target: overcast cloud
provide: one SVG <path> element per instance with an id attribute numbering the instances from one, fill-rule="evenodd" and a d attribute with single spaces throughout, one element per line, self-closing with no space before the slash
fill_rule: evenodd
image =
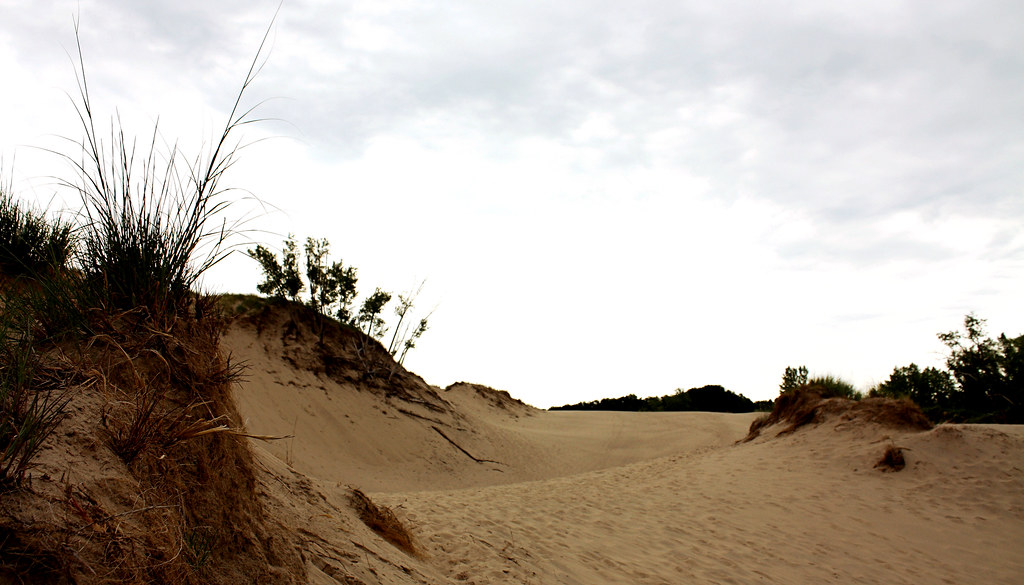
<path id="1" fill-rule="evenodd" d="M 845 376 L 862 385 L 886 379 L 895 365 L 941 363 L 935 332 L 956 328 L 969 310 L 989 319 L 992 333 L 1024 334 L 1024 87 L 1024 4 L 1015 1 L 825 2 L 356 2 L 288 0 L 272 27 L 270 56 L 247 97 L 269 121 L 248 130 L 247 138 L 278 137 L 247 149 L 232 181 L 281 210 L 256 222 L 277 234 L 329 237 L 335 254 L 360 267 L 362 288 L 403 289 L 426 277 L 425 309 L 439 302 L 432 328 L 407 362 L 430 382 L 443 385 L 462 379 L 494 385 L 541 406 L 634 392 L 645 396 L 715 382 L 755 398 L 771 398 L 787 364 Z M 143 129 L 159 116 L 164 135 L 196 147 L 220 126 L 277 5 L 273 2 L 96 0 L 40 2 L 0 0 L 0 60 L 7 89 L 0 93 L 1 147 L 19 194 L 46 202 L 54 190 L 41 177 L 62 171 L 29 146 L 52 145 L 51 134 L 78 136 L 73 110 L 64 92 L 74 92 L 72 15 L 78 14 L 90 86 L 104 116 L 116 110 Z M 209 276 L 208 287 L 254 293 L 258 270 L 241 256 Z"/>

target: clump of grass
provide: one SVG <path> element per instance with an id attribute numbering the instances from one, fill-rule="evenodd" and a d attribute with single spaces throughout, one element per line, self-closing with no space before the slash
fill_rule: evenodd
<path id="1" fill-rule="evenodd" d="M 71 225 L 59 219 L 49 220 L 45 213 L 36 211 L 15 200 L 9 183 L 0 185 L 0 286 L 4 294 L 0 297 L 0 489 L 8 489 L 21 484 L 44 442 L 63 419 L 67 397 L 42 388 L 42 370 L 37 335 L 47 333 L 47 326 L 54 326 L 75 305 L 57 297 L 61 287 L 56 285 L 66 272 L 66 264 L 74 246 L 74 237 Z"/>
<path id="2" fill-rule="evenodd" d="M 79 309 L 81 293 L 77 280 L 77 273 L 68 267 L 76 247 L 76 236 L 72 225 L 60 218 L 49 218 L 45 212 L 40 212 L 15 199 L 10 183 L 0 183 L 0 286 L 6 303 L 17 297 L 18 310 L 30 313 L 29 321 L 40 338 L 57 336 L 66 331 L 83 328 L 84 316 Z"/>
<path id="3" fill-rule="evenodd" d="M 252 109 L 242 110 L 242 97 L 259 70 L 259 59 L 266 41 L 265 36 L 219 137 L 191 161 L 186 159 L 176 145 L 161 153 L 158 125 L 143 149 L 126 136 L 119 119 L 112 123 L 108 143 L 99 135 L 79 41 L 77 66 L 78 98 L 75 105 L 85 136 L 74 144 L 80 149 L 81 158 L 61 154 L 74 170 L 75 180 L 61 181 L 79 194 L 82 202 L 82 245 L 78 260 L 87 287 L 108 311 L 144 308 L 153 320 L 185 313 L 194 301 L 193 289 L 202 274 L 225 258 L 232 248 L 225 242 L 240 231 L 241 220 L 229 223 L 220 217 L 233 202 L 225 197 L 229 190 L 221 187 L 221 181 L 234 162 L 241 143 L 233 138 L 240 126 L 251 122 Z"/>
<path id="4" fill-rule="evenodd" d="M 100 367 L 106 388 L 113 390 L 117 399 L 109 401 L 102 412 L 101 423 L 107 432 L 111 447 L 127 463 L 131 463 L 150 448 L 167 450 L 183 442 L 214 433 L 238 432 L 230 427 L 228 417 L 214 414 L 211 404 L 221 397 L 217 394 L 239 379 L 242 370 L 239 365 L 222 356 L 217 348 L 221 329 L 212 317 L 199 322 L 181 321 L 169 331 L 146 336 L 118 331 L 116 322 L 111 332 L 95 336 L 88 344 L 94 346 L 103 344 L 124 358 L 115 364 Z M 205 299 L 197 304 L 197 312 L 206 312 Z M 114 337 L 121 336 L 120 344 Z"/>
<path id="5" fill-rule="evenodd" d="M 147 450 L 153 447 L 168 449 L 180 443 L 213 433 L 234 432 L 227 424 L 226 416 L 207 418 L 194 416 L 193 412 L 205 404 L 193 403 L 184 407 L 160 408 L 160 392 L 143 388 L 133 402 L 115 404 L 114 408 L 121 406 L 119 416 L 104 413 L 102 423 L 110 435 L 111 447 L 126 463 L 131 463 Z"/>
<path id="6" fill-rule="evenodd" d="M 826 375 L 818 376 L 812 378 L 807 382 L 806 387 L 813 389 L 820 393 L 823 398 L 832 398 L 836 397 L 854 400 L 859 400 L 861 395 L 852 384 L 842 379 L 827 373 Z"/>
<path id="7" fill-rule="evenodd" d="M 21 483 L 43 443 L 52 433 L 63 418 L 67 397 L 55 395 L 38 387 L 39 357 L 34 346 L 26 313 L 20 310 L 16 299 L 7 299 L 0 315 L 0 489 L 8 489 Z"/>
<path id="8" fill-rule="evenodd" d="M 881 459 L 876 463 L 874 467 L 883 471 L 890 471 L 894 472 L 902 470 L 907 465 L 901 448 L 890 443 L 885 450 Z"/>
<path id="9" fill-rule="evenodd" d="M 198 526 L 184 532 L 184 541 L 186 556 L 186 560 L 191 568 L 195 571 L 202 571 L 208 564 L 212 556 L 213 549 L 216 543 L 216 539 L 213 529 L 208 526 Z"/>
<path id="10" fill-rule="evenodd" d="M 383 506 L 377 506 L 367 495 L 357 488 L 350 488 L 350 502 L 366 526 L 395 546 L 409 554 L 416 555 L 417 553 L 412 536 L 390 508 Z"/>
<path id="11" fill-rule="evenodd" d="M 864 423 L 876 424 L 892 428 L 921 430 L 932 429 L 932 424 L 916 404 L 906 399 L 869 398 L 857 400 L 823 396 L 818 387 L 808 384 L 782 393 L 775 401 L 773 410 L 766 416 L 762 416 L 753 421 L 744 442 L 757 438 L 763 429 L 782 423 L 789 423 L 776 436 L 789 434 L 804 426 L 817 424 L 831 417 L 838 417 L 847 421 L 858 420 Z"/>
<path id="12" fill-rule="evenodd" d="M 37 211 L 15 200 L 10 182 L 0 184 L 0 274 L 9 277 L 33 277 L 48 276 L 63 269 L 71 256 L 74 246 L 74 233 L 71 224 L 60 219 L 49 220 L 43 212 Z"/>

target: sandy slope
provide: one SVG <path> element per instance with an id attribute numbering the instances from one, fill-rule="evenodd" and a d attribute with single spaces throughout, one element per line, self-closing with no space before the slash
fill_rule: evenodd
<path id="1" fill-rule="evenodd" d="M 900 431 L 862 422 L 833 419 L 779 438 L 771 428 L 754 442 L 738 444 L 754 416 L 699 413 L 553 413 L 537 411 L 490 390 L 464 384 L 445 391 L 419 389 L 413 401 L 387 396 L 280 359 L 290 351 L 286 340 L 235 327 L 225 342 L 250 365 L 249 379 L 237 392 L 239 407 L 253 434 L 294 434 L 294 438 L 255 446 L 262 466 L 261 492 L 281 525 L 303 536 L 303 553 L 312 583 L 887 583 L 1020 583 L 1024 562 L 1024 427 L 941 426 L 926 432 Z M 347 507 L 346 483 L 364 488 L 374 500 L 392 506 L 418 539 L 419 557 L 399 551 L 362 526 Z M 903 447 L 909 463 L 904 471 L 885 473 L 873 467 L 889 443 Z"/>
<path id="2" fill-rule="evenodd" d="M 454 579 L 468 582 L 599 583 L 1016 583 L 1024 570 L 1024 558 L 1019 553 L 1024 537 L 1024 433 L 1020 428 L 998 429 L 947 427 L 911 435 L 885 433 L 878 429 L 836 431 L 828 425 L 772 441 L 700 449 L 631 465 L 540 482 L 452 492 L 390 495 L 383 500 L 400 507 L 427 545 L 434 563 Z M 909 468 L 895 474 L 872 469 L 888 435 L 908 450 Z"/>

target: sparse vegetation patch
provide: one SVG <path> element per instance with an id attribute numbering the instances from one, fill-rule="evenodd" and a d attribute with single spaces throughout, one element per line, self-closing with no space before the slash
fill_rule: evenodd
<path id="1" fill-rule="evenodd" d="M 906 465 L 906 461 L 902 449 L 890 443 L 885 450 L 880 460 L 876 463 L 874 467 L 883 471 L 889 471 L 894 472 L 902 470 Z"/>
<path id="2" fill-rule="evenodd" d="M 412 536 L 390 508 L 376 505 L 366 494 L 357 488 L 350 488 L 350 501 L 352 506 L 366 526 L 395 546 L 409 554 L 415 556 L 417 552 Z"/>

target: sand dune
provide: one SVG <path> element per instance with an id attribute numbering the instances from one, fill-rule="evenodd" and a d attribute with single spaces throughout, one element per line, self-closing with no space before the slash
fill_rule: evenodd
<path id="1" fill-rule="evenodd" d="M 303 366 L 285 336 L 259 334 L 243 323 L 229 333 L 225 343 L 251 366 L 249 378 L 235 394 L 250 433 L 294 436 L 286 440 L 254 444 L 263 470 L 261 493 L 284 527 L 302 534 L 309 581 L 316 583 L 913 583 L 1020 583 L 1024 559 L 1024 426 L 943 425 L 927 431 L 899 429 L 837 416 L 778 437 L 779 427 L 768 428 L 752 442 L 741 443 L 754 414 L 540 412 L 488 388 L 461 383 L 443 391 L 412 380 L 400 397 Z M 347 504 L 348 484 L 365 489 L 373 500 L 391 507 L 411 531 L 419 553 L 407 555 L 362 526 Z M 903 471 L 887 472 L 874 468 L 888 445 L 901 446 L 908 462 Z"/>
<path id="2" fill-rule="evenodd" d="M 392 397 L 359 384 L 293 365 L 295 359 L 287 356 L 296 346 L 273 336 L 255 335 L 251 327 L 237 325 L 224 338 L 234 357 L 247 364 L 246 380 L 235 394 L 247 428 L 253 434 L 290 437 L 267 444 L 265 449 L 300 472 L 320 479 L 350 483 L 371 491 L 408 491 L 466 487 L 542 479 L 617 466 L 707 446 L 729 443 L 744 435 L 753 415 L 674 413 L 593 413 L 540 411 L 489 388 L 471 384 L 456 384 L 445 390 L 430 388 L 420 380 L 417 402 Z M 682 433 L 680 423 L 690 428 Z"/>
<path id="3" fill-rule="evenodd" d="M 450 578 L 467 582 L 596 583 L 1013 583 L 1019 580 L 1024 563 L 1017 551 L 1024 540 L 1020 460 L 1024 439 L 1021 432 L 943 427 L 923 434 L 889 436 L 908 450 L 909 467 L 900 473 L 883 473 L 872 468 L 888 440 L 882 431 L 850 433 L 824 426 L 775 441 L 701 449 L 641 463 L 547 481 L 462 491 L 387 495 L 382 500 L 404 511 L 415 532 L 422 535 L 432 559 Z M 1009 453 L 1016 453 L 1017 469 L 1006 468 Z"/>
<path id="4" fill-rule="evenodd" d="M 100 585 L 115 583 L 263 583 L 276 585 L 467 584 L 792 584 L 796 583 L 1019 584 L 1024 570 L 1024 426 L 931 425 L 913 405 L 880 399 L 826 401 L 809 389 L 787 394 L 765 420 L 754 414 L 545 412 L 521 403 L 507 393 L 471 383 L 437 389 L 394 363 L 380 345 L 345 327 L 326 328 L 322 341 L 308 308 L 278 301 L 250 303 L 221 338 L 221 322 L 176 324 L 171 335 L 115 323 L 84 346 L 50 349 L 45 380 L 59 380 L 70 401 L 56 431 L 47 438 L 24 485 L 0 497 L 0 585 L 28 583 Z M 245 379 L 233 385 L 221 350 L 247 365 Z M 880 466 L 883 455 L 899 451 L 905 460 Z"/>

